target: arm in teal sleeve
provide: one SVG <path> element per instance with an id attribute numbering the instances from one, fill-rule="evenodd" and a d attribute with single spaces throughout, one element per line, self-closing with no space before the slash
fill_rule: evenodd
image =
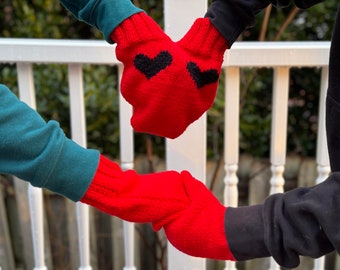
<path id="1" fill-rule="evenodd" d="M 74 201 L 78 201 L 83 196 L 92 180 L 97 168 L 99 160 L 99 152 L 94 150 L 88 150 L 81 147 L 66 137 L 59 125 L 56 121 L 45 122 L 36 111 L 32 109 L 24 103 L 18 100 L 16 96 L 5 86 L 0 84 L 0 173 L 11 174 L 29 182 L 34 186 L 45 188 L 65 196 Z"/>
<path id="2" fill-rule="evenodd" d="M 103 34 L 107 42 L 113 43 L 110 37 L 111 32 L 123 21 L 134 14 L 143 11 L 135 6 L 130 0 L 81 0 L 77 1 L 71 0 L 61 0 L 62 5 L 67 9 L 78 19 L 85 22 L 90 25 L 95 27 L 100 30 Z"/>

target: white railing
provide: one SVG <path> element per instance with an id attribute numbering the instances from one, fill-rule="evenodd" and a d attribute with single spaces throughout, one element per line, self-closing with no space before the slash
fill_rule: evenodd
<path id="1" fill-rule="evenodd" d="M 225 152 L 225 204 L 231 206 L 237 206 L 238 202 L 237 173 L 239 158 L 239 117 L 240 69 L 244 67 L 265 67 L 274 69 L 273 88 L 272 124 L 270 161 L 272 170 L 272 177 L 270 181 L 271 193 L 282 192 L 284 183 L 283 173 L 286 160 L 287 120 L 289 69 L 293 67 L 320 67 L 322 71 L 321 78 L 319 124 L 316 156 L 318 176 L 316 183 L 322 181 L 329 174 L 329 167 L 325 134 L 325 94 L 327 90 L 329 42 L 279 42 L 273 43 L 245 42 L 235 44 L 231 50 L 227 51 L 223 65 L 225 80 L 225 134 L 224 142 Z M 35 94 L 33 76 L 33 64 L 41 63 L 68 64 L 68 73 L 70 97 L 72 139 L 86 148 L 86 129 L 83 94 L 82 64 L 118 65 L 118 79 L 122 74 L 122 66 L 115 57 L 114 47 L 103 41 L 49 40 L 19 39 L 0 39 L 0 63 L 11 63 L 17 66 L 19 93 L 21 99 L 35 109 Z M 206 164 L 206 119 L 205 115 L 190 127 L 179 139 L 166 141 L 166 158 L 167 168 L 178 170 L 186 169 L 192 172 L 194 176 L 204 181 Z M 43 201 L 40 188 L 27 187 L 23 181 L 16 181 L 16 188 L 27 188 L 31 216 L 34 251 L 35 270 L 45 270 L 43 219 Z M 131 106 L 120 97 L 120 124 L 121 162 L 123 170 L 133 168 L 134 157 L 133 148 L 133 131 L 130 126 L 129 121 L 132 111 Z M 89 219 L 88 207 L 78 202 L 76 208 L 79 236 L 79 270 L 92 270 L 90 263 Z M 181 253 L 169 245 L 168 258 L 168 269 L 206 269 L 205 259 L 192 258 Z M 125 255 L 125 265 L 124 270 L 135 270 L 134 253 L 134 228 L 132 223 L 124 223 Z M 315 261 L 314 270 L 324 269 L 324 263 L 323 258 Z M 236 269 L 235 263 L 227 262 L 225 269 Z M 280 269 L 273 260 L 269 269 Z"/>

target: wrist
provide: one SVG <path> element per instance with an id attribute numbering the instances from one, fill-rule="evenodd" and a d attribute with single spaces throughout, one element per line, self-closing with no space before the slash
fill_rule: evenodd
<path id="1" fill-rule="evenodd" d="M 115 191 L 117 191 L 122 178 L 123 173 L 118 164 L 111 161 L 102 155 L 100 155 L 98 167 L 94 176 L 87 190 L 81 200 L 81 202 L 96 206 L 99 197 L 103 198 L 104 197 L 110 198 L 114 196 Z M 102 206 L 105 207 L 105 200 Z"/>
<path id="2" fill-rule="evenodd" d="M 210 21 L 208 18 L 198 18 L 194 23 L 190 29 L 187 33 L 178 43 L 181 47 L 192 52 L 198 52 L 202 55 L 208 56 L 208 55 L 214 58 L 223 58 L 225 50 L 229 48 L 228 42 L 220 33 Z"/>
<path id="3" fill-rule="evenodd" d="M 111 40 L 116 43 L 121 47 L 126 47 L 134 44 L 138 44 L 147 40 L 158 40 L 167 37 L 164 32 L 156 22 L 144 12 L 140 12 L 133 15 L 122 22 L 110 35 Z"/>
<path id="4" fill-rule="evenodd" d="M 246 28 L 253 26 L 255 23 L 255 15 L 265 8 L 270 4 L 270 0 L 256 0 L 252 1 L 236 0 L 224 1 L 226 0 L 214 0 L 205 15 L 205 17 L 210 19 L 211 22 L 227 41 L 230 48 L 232 45 Z"/>
<path id="5" fill-rule="evenodd" d="M 264 240 L 264 227 L 262 213 L 263 205 L 253 205 L 255 206 L 236 207 L 238 208 L 228 207 L 227 209 L 224 222 L 227 240 L 231 251 L 237 261 L 242 261 L 257 258 L 266 257 L 270 256 Z"/>

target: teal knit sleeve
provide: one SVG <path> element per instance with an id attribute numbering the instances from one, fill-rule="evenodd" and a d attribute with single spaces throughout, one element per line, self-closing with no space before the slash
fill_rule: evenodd
<path id="1" fill-rule="evenodd" d="M 80 200 L 86 191 L 94 176 L 98 166 L 99 158 L 99 152 L 94 150 L 88 150 L 81 147 L 66 137 L 59 125 L 56 121 L 45 122 L 36 111 L 32 109 L 24 103 L 18 100 L 16 96 L 5 86 L 0 84 L 0 173 L 11 174 L 29 182 L 34 186 L 45 188 L 62 195 L 74 201 Z"/>
<path id="2" fill-rule="evenodd" d="M 81 21 L 83 21 L 90 25 L 95 27 L 100 30 L 103 34 L 107 42 L 113 43 L 110 37 L 111 32 L 123 21 L 134 14 L 143 11 L 135 6 L 130 0 L 65 0 L 61 0 L 62 5 L 67 9 L 77 18 Z"/>

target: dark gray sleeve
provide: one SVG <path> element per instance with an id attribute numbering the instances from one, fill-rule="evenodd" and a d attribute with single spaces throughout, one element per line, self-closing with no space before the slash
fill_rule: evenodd
<path id="1" fill-rule="evenodd" d="M 239 36 L 245 29 L 254 25 L 255 21 L 255 16 L 270 4 L 272 4 L 277 7 L 285 7 L 290 5 L 291 0 L 213 0 L 211 5 L 209 7 L 205 17 L 209 18 L 212 23 L 226 40 L 230 48 Z M 324 0 L 294 0 L 293 2 L 297 7 L 306 9 Z"/>
<path id="2" fill-rule="evenodd" d="M 326 128 L 328 148 L 331 170 L 334 171 L 340 171 L 340 75 L 339 77 L 340 71 L 340 20 L 339 11 L 338 11 L 333 32 L 330 51 L 329 68 L 329 80 L 327 96 L 326 103 Z"/>
<path id="3" fill-rule="evenodd" d="M 301 9 L 305 9 L 309 8 L 314 5 L 320 3 L 324 1 L 325 0 L 294 0 L 294 4 L 299 8 Z"/>
<path id="4" fill-rule="evenodd" d="M 235 258 L 240 261 L 256 258 L 272 256 L 276 261 L 280 265 L 287 268 L 295 268 L 300 264 L 299 255 L 315 258 L 322 256 L 334 250 L 340 251 L 340 173 L 333 173 L 327 180 L 320 184 L 312 187 L 298 188 L 283 194 L 275 194 L 268 197 L 263 204 L 259 205 L 236 208 L 227 208 L 225 219 L 225 227 L 227 240 L 230 248 Z"/>
<path id="5" fill-rule="evenodd" d="M 230 48 L 240 34 L 248 27 L 253 26 L 255 22 L 255 15 L 258 13 L 270 4 L 270 0 L 215 0 L 209 7 L 205 17 L 209 18 L 211 22 L 222 35 L 226 40 Z"/>

